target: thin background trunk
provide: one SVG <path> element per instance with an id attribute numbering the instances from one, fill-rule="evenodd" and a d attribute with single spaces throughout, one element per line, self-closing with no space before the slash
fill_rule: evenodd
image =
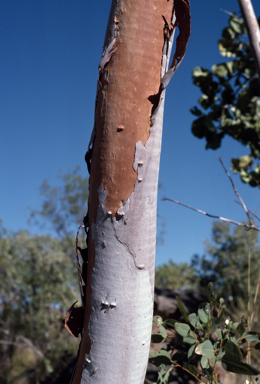
<path id="1" fill-rule="evenodd" d="M 165 89 L 172 76 L 184 55 L 190 30 L 189 0 L 168 1 L 164 0 L 113 0 L 105 40 L 103 53 L 99 67 L 94 128 L 86 157 L 91 164 L 89 194 L 88 266 L 87 273 L 84 324 L 78 362 L 74 377 L 73 384 L 107 383 L 136 384 L 144 382 L 150 344 L 153 308 L 158 175 L 161 146 Z M 174 31 L 177 24 L 180 30 L 176 50 L 171 67 L 167 73 Z"/>
<path id="2" fill-rule="evenodd" d="M 258 23 L 255 14 L 252 4 L 250 0 L 238 0 L 238 2 L 245 24 L 248 34 L 251 48 L 258 74 L 258 75 L 260 79 L 260 31 Z"/>

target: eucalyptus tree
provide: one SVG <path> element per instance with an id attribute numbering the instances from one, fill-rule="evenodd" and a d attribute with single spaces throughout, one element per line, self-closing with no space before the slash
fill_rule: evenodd
<path id="1" fill-rule="evenodd" d="M 260 86 L 259 77 L 257 72 L 259 60 L 255 60 L 250 47 L 250 43 L 247 37 L 247 32 L 245 20 L 232 13 L 229 20 L 229 25 L 223 29 L 221 38 L 218 43 L 220 53 L 224 58 L 223 62 L 213 65 L 211 70 L 200 67 L 196 67 L 193 71 L 193 83 L 200 88 L 202 94 L 199 99 L 200 109 L 196 106 L 191 109 L 191 113 L 198 117 L 192 122 L 192 132 L 197 138 L 206 138 L 206 149 L 216 149 L 220 147 L 223 139 L 227 135 L 238 141 L 249 149 L 249 153 L 239 158 L 232 158 L 231 167 L 235 173 L 240 173 L 242 181 L 254 187 L 260 185 L 260 167 L 259 163 L 260 155 L 260 136 L 259 132 L 260 120 Z M 258 28 L 258 37 L 259 39 L 260 33 Z"/>
<path id="2" fill-rule="evenodd" d="M 82 335 L 77 366 L 72 380 L 73 384 L 82 383 L 143 383 L 145 375 L 150 344 L 153 309 L 157 198 L 158 178 L 165 94 L 165 90 L 172 76 L 183 58 L 190 33 L 190 23 L 189 0 L 159 0 L 155 2 L 144 0 L 113 0 L 109 17 L 102 57 L 99 65 L 94 126 L 86 157 L 90 174 L 88 212 L 84 220 L 87 237 L 87 249 L 80 251 L 84 260 L 83 265 L 81 289 L 84 312 Z M 169 66 L 174 33 L 178 25 L 179 31 L 173 60 Z M 72 307 L 67 316 L 67 328 L 76 317 Z"/>

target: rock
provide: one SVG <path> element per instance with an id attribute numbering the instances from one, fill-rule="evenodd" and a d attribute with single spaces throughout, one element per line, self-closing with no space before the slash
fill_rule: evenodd
<path id="1" fill-rule="evenodd" d="M 160 315 L 164 320 L 167 319 L 173 318 L 177 320 L 181 320 L 181 314 L 178 308 L 176 297 L 177 296 L 179 297 L 188 313 L 189 314 L 197 311 L 198 305 L 206 300 L 206 296 L 198 290 L 189 289 L 183 290 L 160 288 L 155 287 L 154 304 L 154 315 Z"/>

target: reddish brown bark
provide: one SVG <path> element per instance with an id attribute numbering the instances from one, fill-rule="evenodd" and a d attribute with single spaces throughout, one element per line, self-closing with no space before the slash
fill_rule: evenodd
<path id="1" fill-rule="evenodd" d="M 90 182 L 90 217 L 95 217 L 98 203 L 97 190 L 100 184 L 107 191 L 106 208 L 114 216 L 121 205 L 121 201 L 125 202 L 133 191 L 137 176 L 133 168 L 136 142 L 141 141 L 144 145 L 149 136 L 151 110 L 153 106 L 149 100 L 151 96 L 157 94 L 160 86 L 160 71 L 162 56 L 162 49 L 164 41 L 164 16 L 170 26 L 172 15 L 172 2 L 164 0 L 158 1 L 123 0 L 121 4 L 120 10 L 117 14 L 114 21 L 117 26 L 118 34 L 114 48 L 117 48 L 101 74 L 99 80 L 102 87 L 98 94 L 95 127 L 96 131 L 95 144 L 93 149 Z"/>

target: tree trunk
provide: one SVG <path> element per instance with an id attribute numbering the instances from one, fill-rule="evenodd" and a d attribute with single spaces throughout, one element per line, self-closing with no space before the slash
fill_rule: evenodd
<path id="1" fill-rule="evenodd" d="M 89 202 L 88 220 L 89 226 L 87 239 L 88 253 L 88 264 L 87 268 L 84 323 L 78 361 L 72 384 L 108 383 L 135 384 L 144 383 L 150 344 L 153 308 L 156 231 L 157 193 L 163 119 L 165 88 L 184 55 L 190 30 L 189 0 L 170 1 L 166 0 L 113 0 L 105 40 L 103 53 L 99 67 L 94 128 L 86 157 L 90 171 Z M 180 32 L 172 65 L 168 71 L 168 66 L 175 27 L 178 25 Z"/>

